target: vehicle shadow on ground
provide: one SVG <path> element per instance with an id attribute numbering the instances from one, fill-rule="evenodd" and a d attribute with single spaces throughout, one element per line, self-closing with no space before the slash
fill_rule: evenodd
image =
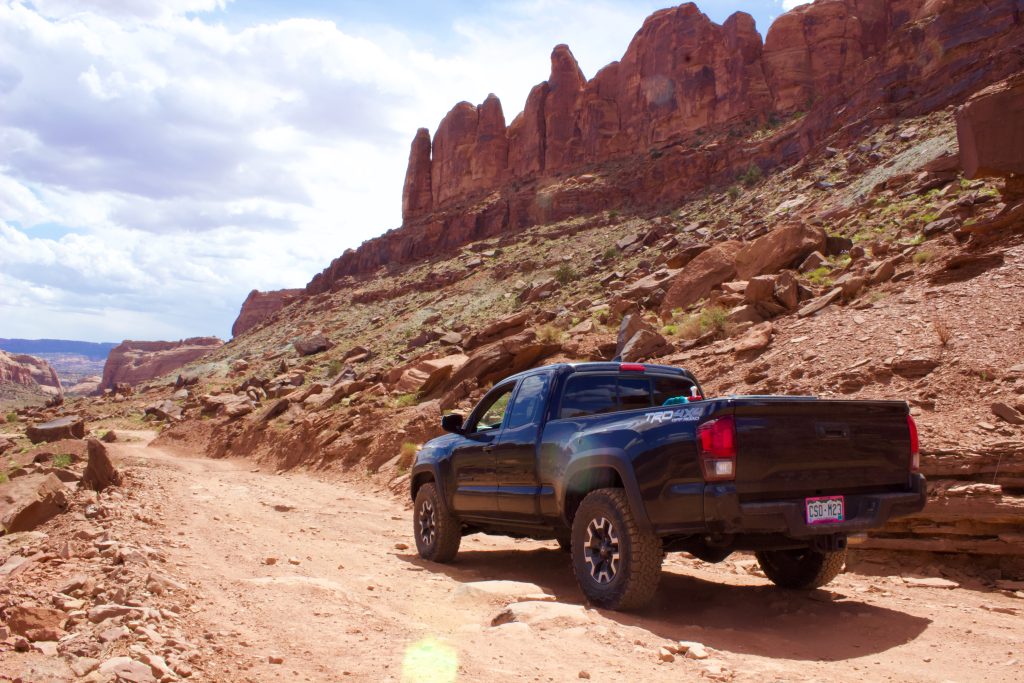
<path id="1" fill-rule="evenodd" d="M 677 565 L 665 569 L 653 604 L 640 612 L 627 613 L 599 610 L 603 616 L 628 626 L 641 628 L 668 640 L 694 640 L 719 650 L 782 659 L 824 661 L 839 661 L 882 652 L 914 640 L 931 624 L 931 620 L 848 598 L 832 601 L 827 591 L 810 592 L 788 591 L 768 585 L 751 586 L 719 583 L 683 573 L 686 569 Z M 508 580 L 535 583 L 564 603 L 581 604 L 586 603 L 575 582 L 567 554 L 556 549 L 527 550 L 462 550 L 453 565 L 439 565 L 409 554 L 399 558 L 433 572 L 441 572 L 462 583 L 489 580 Z"/>

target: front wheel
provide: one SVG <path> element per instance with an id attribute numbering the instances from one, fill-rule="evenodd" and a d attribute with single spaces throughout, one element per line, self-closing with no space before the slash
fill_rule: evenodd
<path id="1" fill-rule="evenodd" d="M 818 551 L 807 549 L 758 551 L 755 555 L 763 572 L 774 583 L 780 587 L 794 589 L 808 589 L 820 587 L 828 583 L 841 573 L 846 559 L 846 550 L 832 551 Z"/>
<path id="2" fill-rule="evenodd" d="M 640 529 L 630 508 L 625 492 L 621 489 L 605 488 L 588 493 L 580 505 L 573 520 L 571 557 L 575 576 L 583 592 L 590 602 L 600 607 L 616 610 L 636 609 L 644 606 L 654 597 L 660 579 L 663 551 L 660 538 Z"/>
<path id="3" fill-rule="evenodd" d="M 450 513 L 433 483 L 426 483 L 421 486 L 416 495 L 414 506 L 414 535 L 418 552 L 423 559 L 441 563 L 449 563 L 458 552 L 461 541 L 461 526 L 457 518 Z"/>

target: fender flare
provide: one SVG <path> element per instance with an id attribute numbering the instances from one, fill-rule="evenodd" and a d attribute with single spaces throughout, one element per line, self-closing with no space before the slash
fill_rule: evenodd
<path id="1" fill-rule="evenodd" d="M 612 469 L 617 473 L 622 483 L 634 517 L 641 530 L 647 533 L 653 533 L 653 527 L 647 514 L 639 486 L 634 473 L 631 460 L 624 451 L 603 449 L 577 455 L 569 464 L 555 485 L 556 502 L 563 523 L 569 525 L 566 513 L 566 500 L 567 484 L 578 474 L 589 469 Z"/>
<path id="2" fill-rule="evenodd" d="M 439 495 L 449 509 L 451 508 L 451 502 L 448 497 L 445 483 L 440 471 L 439 463 L 435 461 L 427 461 L 429 462 L 417 463 L 412 469 L 410 475 L 410 495 L 412 500 L 415 501 L 415 482 L 418 476 L 425 473 L 430 475 Z"/>

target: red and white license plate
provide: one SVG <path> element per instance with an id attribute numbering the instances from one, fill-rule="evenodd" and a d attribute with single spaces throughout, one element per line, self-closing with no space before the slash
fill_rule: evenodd
<path id="1" fill-rule="evenodd" d="M 844 496 L 811 497 L 806 499 L 806 520 L 809 525 L 841 522 L 845 520 L 845 505 Z"/>

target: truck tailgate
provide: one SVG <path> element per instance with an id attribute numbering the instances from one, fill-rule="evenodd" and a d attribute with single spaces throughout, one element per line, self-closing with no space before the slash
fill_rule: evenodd
<path id="1" fill-rule="evenodd" d="M 736 488 L 741 500 L 756 501 L 793 497 L 901 490 L 908 486 L 911 454 L 908 408 L 904 402 L 788 399 L 783 397 L 736 399 Z"/>

